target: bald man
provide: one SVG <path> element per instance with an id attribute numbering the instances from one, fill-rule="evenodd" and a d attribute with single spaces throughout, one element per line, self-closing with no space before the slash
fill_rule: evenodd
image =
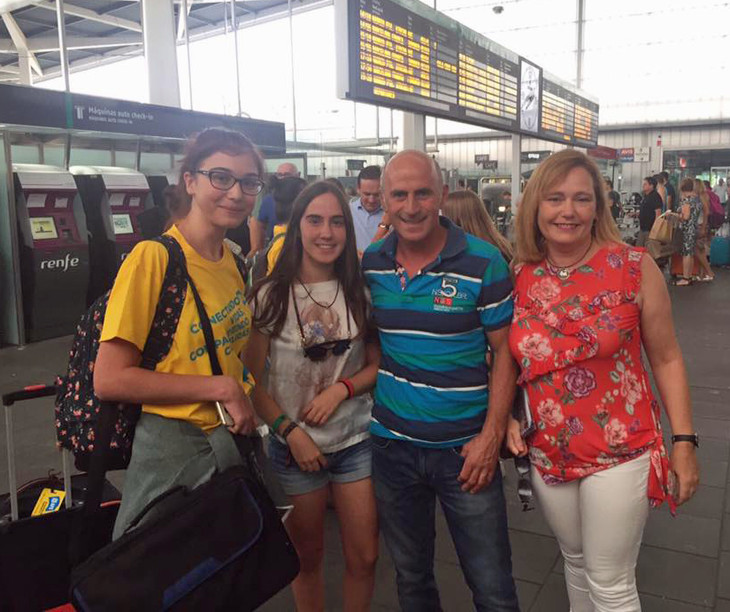
<path id="1" fill-rule="evenodd" d="M 249 255 L 252 255 L 258 251 L 263 249 L 272 238 L 274 227 L 277 223 L 275 211 L 275 204 L 272 196 L 269 193 L 261 198 L 259 203 L 255 208 L 249 220 L 249 225 L 251 246 Z M 289 177 L 299 177 L 300 173 L 296 166 L 292 163 L 286 162 L 279 165 L 276 170 L 275 175 L 280 178 Z"/>
<path id="2" fill-rule="evenodd" d="M 515 611 L 519 609 L 511 569 L 511 556 L 498 456 L 515 390 L 516 368 L 508 347 L 508 331 L 512 315 L 512 287 L 508 266 L 494 246 L 465 233 L 438 212 L 448 191 L 436 162 L 421 151 L 404 151 L 390 159 L 382 178 L 382 194 L 394 232 L 372 245 L 363 253 L 362 268 L 372 296 L 374 320 L 379 332 L 382 354 L 371 423 L 373 479 L 380 523 L 396 569 L 400 608 L 407 611 L 441 610 L 433 569 L 436 498 L 441 503 L 475 607 L 481 611 Z M 486 363 L 487 343 L 493 354 L 491 376 Z"/>

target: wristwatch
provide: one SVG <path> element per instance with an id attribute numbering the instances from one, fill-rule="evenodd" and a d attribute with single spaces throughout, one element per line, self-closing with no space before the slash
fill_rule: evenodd
<path id="1" fill-rule="evenodd" d="M 391 229 L 389 224 L 381 223 L 378 224 L 378 225 L 378 229 L 379 228 L 387 230 Z"/>
<path id="2" fill-rule="evenodd" d="M 298 427 L 298 424 L 294 421 L 292 420 L 283 431 L 280 436 L 285 440 L 287 440 L 288 436 Z"/>
<path id="3" fill-rule="evenodd" d="M 691 442 L 695 448 L 699 448 L 699 438 L 697 433 L 692 434 L 682 434 L 672 435 L 671 440 L 673 444 L 677 442 Z"/>

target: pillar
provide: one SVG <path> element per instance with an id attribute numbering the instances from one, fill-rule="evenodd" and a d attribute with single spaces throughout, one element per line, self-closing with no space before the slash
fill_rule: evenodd
<path id="1" fill-rule="evenodd" d="M 403 112 L 403 149 L 414 149 L 426 152 L 426 140 L 425 115 L 416 113 Z"/>
<path id="2" fill-rule="evenodd" d="M 176 31 L 173 0 L 142 0 L 142 18 L 145 62 L 147 70 L 149 102 L 153 104 L 180 107 L 180 93 L 176 47 Z"/>

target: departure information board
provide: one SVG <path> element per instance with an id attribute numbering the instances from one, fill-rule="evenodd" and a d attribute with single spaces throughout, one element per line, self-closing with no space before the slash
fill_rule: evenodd
<path id="1" fill-rule="evenodd" d="M 594 145 L 597 137 L 598 105 L 555 82 L 546 79 L 541 68 L 417 0 L 336 0 L 336 29 L 338 37 L 338 84 L 340 97 L 511 132 L 517 132 L 569 144 Z M 542 92 L 546 89 L 566 89 L 546 97 Z M 567 105 L 565 118 L 556 110 Z"/>
<path id="2" fill-rule="evenodd" d="M 500 53 L 497 45 L 480 44 L 479 35 L 472 32 L 466 35 L 459 23 L 444 17 L 441 23 L 392 0 L 345 0 L 347 5 L 348 49 L 349 59 L 346 97 L 353 99 L 490 127 L 515 131 L 519 129 L 518 118 L 519 57 L 510 53 Z"/>
<path id="3" fill-rule="evenodd" d="M 541 135 L 546 138 L 569 144 L 575 144 L 579 146 L 592 147 L 596 145 L 598 133 L 598 104 L 575 92 L 573 88 L 550 78 L 542 78 Z"/>

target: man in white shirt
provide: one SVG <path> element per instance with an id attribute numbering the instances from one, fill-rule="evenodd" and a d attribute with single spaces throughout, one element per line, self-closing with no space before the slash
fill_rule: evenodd
<path id="1" fill-rule="evenodd" d="M 362 253 L 376 237 L 381 238 L 386 234 L 388 229 L 387 224 L 383 222 L 384 212 L 381 203 L 381 167 L 373 165 L 364 167 L 358 175 L 357 188 L 359 197 L 350 203 L 356 235 L 357 250 Z"/>
<path id="2" fill-rule="evenodd" d="M 719 197 L 721 204 L 725 205 L 727 198 L 727 186 L 723 178 L 720 178 L 717 184 L 713 190 L 715 194 Z"/>

